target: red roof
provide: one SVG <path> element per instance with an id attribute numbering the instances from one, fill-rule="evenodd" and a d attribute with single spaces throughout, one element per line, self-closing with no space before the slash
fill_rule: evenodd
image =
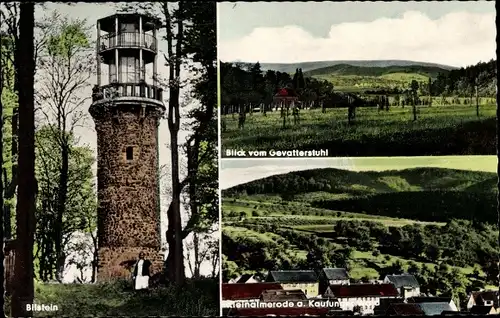
<path id="1" fill-rule="evenodd" d="M 399 303 L 397 304 L 391 304 L 387 311 L 387 314 L 393 314 L 405 316 L 414 315 L 424 315 L 424 313 L 418 304 L 410 303 Z"/>
<path id="2" fill-rule="evenodd" d="M 329 313 L 329 308 L 313 307 L 293 307 L 289 308 L 249 308 L 231 309 L 230 313 L 231 315 L 246 316 L 262 316 L 269 315 L 286 316 L 297 315 L 295 316 L 304 315 L 325 315 Z"/>
<path id="3" fill-rule="evenodd" d="M 277 95 L 282 96 L 288 96 L 288 92 L 287 89 L 284 88 L 280 90 Z"/>
<path id="4" fill-rule="evenodd" d="M 389 297 L 398 296 L 399 294 L 397 290 L 393 284 L 353 284 L 351 285 L 330 285 L 329 288 L 332 294 L 336 297 L 373 297 L 377 296 L 384 297 Z"/>
<path id="5" fill-rule="evenodd" d="M 237 283 L 233 284 L 227 283 L 222 283 L 222 300 L 239 300 L 254 299 L 258 299 L 262 293 L 267 290 L 279 290 L 284 288 L 278 283 Z"/>
<path id="6" fill-rule="evenodd" d="M 297 95 L 293 89 L 287 88 L 281 88 L 275 95 L 275 97 L 297 97 Z"/>

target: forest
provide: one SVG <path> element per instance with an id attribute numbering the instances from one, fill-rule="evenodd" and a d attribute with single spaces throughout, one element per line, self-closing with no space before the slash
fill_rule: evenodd
<path id="1" fill-rule="evenodd" d="M 497 178 L 495 173 L 424 167 L 402 170 L 357 172 L 329 168 L 299 171 L 268 177 L 236 186 L 223 191 L 223 238 L 223 279 L 227 280 L 243 273 L 265 274 L 268 270 L 291 269 L 310 269 L 319 270 L 324 267 L 346 267 L 352 281 L 369 282 L 375 279 L 383 279 L 385 275 L 406 272 L 414 274 L 421 285 L 421 292 L 452 297 L 463 306 L 469 292 L 490 286 L 494 288 L 497 282 L 498 229 L 496 225 Z"/>
<path id="2" fill-rule="evenodd" d="M 88 111 L 91 94 L 87 96 L 96 72 L 94 21 L 77 18 L 49 8 L 50 4 L 6 3 L 1 5 L 1 123 L 0 152 L 2 156 L 1 191 L 2 237 L 14 247 L 15 256 L 13 267 L 5 269 L 13 278 L 6 302 L 5 312 L 17 317 L 34 315 L 25 305 L 34 302 L 59 305 L 58 315 L 77 316 L 82 314 L 101 315 L 149 314 L 154 315 L 215 315 L 218 311 L 218 243 L 212 234 L 218 223 L 218 178 L 215 7 L 215 2 L 182 2 L 175 3 L 141 3 L 131 7 L 129 3 L 95 4 L 95 10 L 122 11 L 150 13 L 164 22 L 158 40 L 182 53 L 162 52 L 170 68 L 170 74 L 162 74 L 167 107 L 170 149 L 171 165 L 160 168 L 170 177 L 164 181 L 172 191 L 162 197 L 168 204 L 169 227 L 162 236 L 175 231 L 182 234 L 167 243 L 169 252 L 166 264 L 170 270 L 164 273 L 160 284 L 153 294 L 138 295 L 126 291 L 131 289 L 129 280 L 112 283 L 96 283 L 97 259 L 97 188 L 95 170 L 97 151 L 82 141 L 81 128 L 93 129 Z M 78 275 L 69 283 L 62 280 L 70 267 L 76 268 Z M 207 262 L 212 264 L 212 274 L 203 276 L 200 272 L 200 265 Z M 187 224 L 181 222 L 181 209 L 187 210 Z M 197 101 L 192 108 L 180 110 L 189 101 Z M 180 129 L 188 132 L 186 141 L 179 138 Z M 179 72 L 189 66 L 192 77 Z M 37 312 L 35 316 L 54 315 L 49 312 Z M 59 4 L 60 8 L 75 6 L 79 4 Z M 34 12 L 43 12 L 41 19 Z"/>

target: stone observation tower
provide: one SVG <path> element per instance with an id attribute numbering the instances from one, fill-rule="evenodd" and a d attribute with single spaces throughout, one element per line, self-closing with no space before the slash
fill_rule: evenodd
<path id="1" fill-rule="evenodd" d="M 153 263 L 152 272 L 157 272 L 162 269 L 163 259 L 160 253 L 159 185 L 158 170 L 158 131 L 159 121 L 165 111 L 162 99 L 162 90 L 156 83 L 157 65 L 157 47 L 156 30 L 159 26 L 159 21 L 146 16 L 137 14 L 120 13 L 98 20 L 97 25 L 97 85 L 93 88 L 92 101 L 89 111 L 93 118 L 97 134 L 98 180 L 98 265 L 97 281 L 101 281 L 116 277 L 130 277 L 129 267 L 134 264 L 140 251 L 144 251 L 147 258 Z"/>

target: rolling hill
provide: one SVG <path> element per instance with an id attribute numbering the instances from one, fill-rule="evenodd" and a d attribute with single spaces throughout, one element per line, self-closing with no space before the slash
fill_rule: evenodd
<path id="1" fill-rule="evenodd" d="M 339 76 L 353 75 L 358 76 L 387 77 L 388 75 L 399 74 L 417 74 L 434 78 L 436 78 L 440 73 L 445 74 L 449 72 L 449 69 L 436 66 L 416 65 L 411 65 L 401 66 L 397 65 L 380 67 L 372 66 L 357 66 L 346 64 L 336 64 L 336 65 L 320 68 L 304 72 L 304 76 L 338 75 Z"/>
<path id="2" fill-rule="evenodd" d="M 223 191 L 223 196 L 227 197 L 245 191 L 248 195 L 257 194 L 284 194 L 289 192 L 300 193 L 312 192 L 309 183 L 328 185 L 330 193 L 356 186 L 368 193 L 400 192 L 410 190 L 433 191 L 437 190 L 456 191 L 468 191 L 492 193 L 497 193 L 496 183 L 497 177 L 495 173 L 491 172 L 471 171 L 454 169 L 434 168 L 416 168 L 400 170 L 372 171 L 363 171 L 359 172 L 332 168 L 324 168 L 299 171 L 276 175 L 256 180 L 233 187 Z M 295 183 L 299 184 L 298 188 Z"/>
<path id="3" fill-rule="evenodd" d="M 327 168 L 287 173 L 249 182 L 223 191 L 223 198 L 238 197 L 242 195 L 255 196 L 281 197 L 283 201 L 300 201 L 312 207 L 321 209 L 409 219 L 428 222 L 447 222 L 452 219 L 475 220 L 492 224 L 496 222 L 497 180 L 496 173 L 437 168 L 415 168 L 396 171 L 366 172 L 358 172 Z M 481 211 L 481 213 L 471 213 L 471 211 Z"/>
<path id="4" fill-rule="evenodd" d="M 319 61 L 295 63 L 261 63 L 261 68 L 264 70 L 272 70 L 289 73 L 294 73 L 297 68 L 301 68 L 304 73 L 318 69 L 328 68 L 337 65 L 348 65 L 356 67 L 376 68 L 393 67 L 419 66 L 424 67 L 439 68 L 445 70 L 451 70 L 457 68 L 452 66 L 432 63 L 404 60 L 340 60 L 334 61 Z M 245 62 L 238 62 L 239 64 L 246 65 L 252 65 L 255 63 Z"/>

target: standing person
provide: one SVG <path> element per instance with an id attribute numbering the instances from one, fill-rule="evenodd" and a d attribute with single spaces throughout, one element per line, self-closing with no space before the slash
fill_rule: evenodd
<path id="1" fill-rule="evenodd" d="M 149 285 L 149 279 L 151 262 L 149 260 L 145 259 L 144 260 L 145 255 L 144 252 L 140 252 L 138 261 L 134 267 L 133 276 L 134 285 L 134 289 L 137 290 L 148 289 Z"/>

